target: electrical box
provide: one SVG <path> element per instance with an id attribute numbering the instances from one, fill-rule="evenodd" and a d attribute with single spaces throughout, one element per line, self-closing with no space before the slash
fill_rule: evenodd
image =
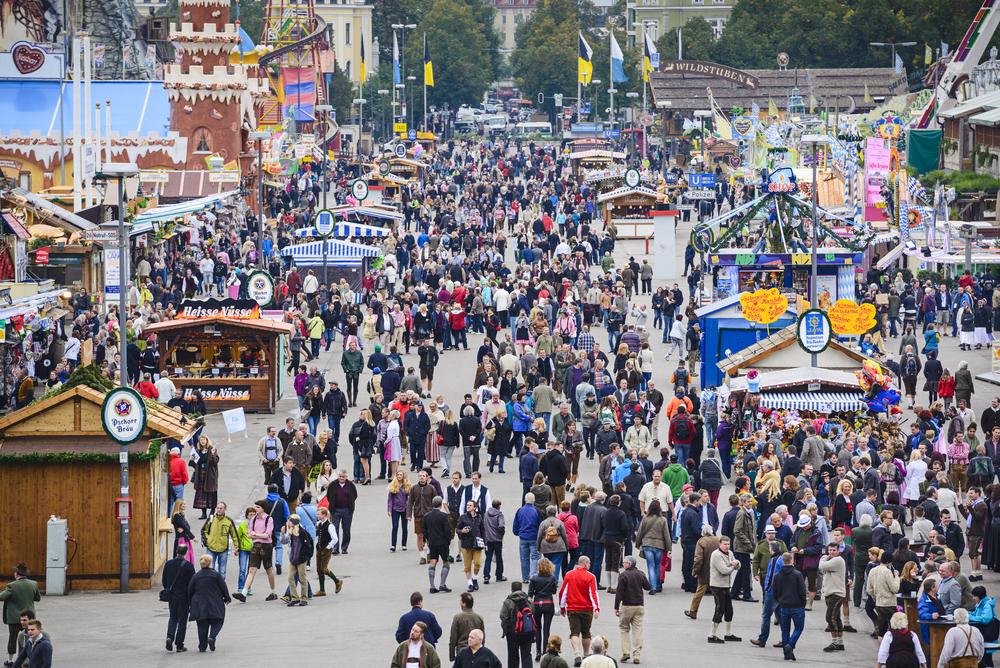
<path id="1" fill-rule="evenodd" d="M 68 525 L 66 520 L 52 515 L 47 523 L 46 590 L 46 596 L 61 595 L 66 595 L 67 547 Z"/>

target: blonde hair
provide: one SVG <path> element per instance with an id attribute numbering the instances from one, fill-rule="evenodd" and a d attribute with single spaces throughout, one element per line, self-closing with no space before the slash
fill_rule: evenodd
<path id="1" fill-rule="evenodd" d="M 173 506 L 171 510 L 171 518 L 182 512 L 182 507 L 181 509 L 182 504 L 186 501 L 182 498 L 180 499 L 175 499 Z"/>
<path id="2" fill-rule="evenodd" d="M 298 522 L 300 519 L 299 515 L 294 513 L 289 516 L 289 521 L 296 520 L 288 530 L 288 534 L 291 536 L 298 536 L 300 531 L 300 526 Z"/>
<path id="3" fill-rule="evenodd" d="M 450 409 L 444 413 L 444 419 L 445 423 L 449 424 L 453 424 L 455 423 L 453 411 Z"/>
<path id="4" fill-rule="evenodd" d="M 398 492 L 401 486 L 405 494 L 409 495 L 411 488 L 411 483 L 407 475 L 404 472 L 402 482 L 396 477 L 394 477 L 388 486 L 389 493 L 394 494 Z"/>

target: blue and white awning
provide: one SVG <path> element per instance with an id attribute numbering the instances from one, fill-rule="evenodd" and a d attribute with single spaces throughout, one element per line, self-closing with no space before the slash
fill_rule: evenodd
<path id="1" fill-rule="evenodd" d="M 384 237 L 389 235 L 391 230 L 387 228 L 356 223 L 337 222 L 334 227 L 334 236 L 341 237 Z M 313 237 L 318 236 L 314 228 L 310 228 L 296 229 L 294 235 L 297 237 Z"/>
<path id="2" fill-rule="evenodd" d="M 289 246 L 280 251 L 282 255 L 292 257 L 296 265 L 305 267 L 314 266 L 323 266 L 323 244 L 326 244 L 327 259 L 328 265 L 341 267 L 362 266 L 364 257 L 375 257 L 381 255 L 382 251 L 379 247 L 365 245 L 339 240 L 328 239 L 324 241 L 317 241 Z"/>
<path id="3" fill-rule="evenodd" d="M 763 392 L 761 396 L 761 404 L 767 407 L 776 409 L 807 410 L 826 413 L 840 411 L 860 411 L 865 405 L 862 393 L 825 393 L 821 392 L 789 393 Z"/>

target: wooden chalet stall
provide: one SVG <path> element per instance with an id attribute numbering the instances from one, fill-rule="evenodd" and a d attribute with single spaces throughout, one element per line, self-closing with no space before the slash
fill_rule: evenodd
<path id="1" fill-rule="evenodd" d="M 171 379 L 182 397 L 189 398 L 196 389 L 201 391 L 209 413 L 241 407 L 248 412 L 273 412 L 281 393 L 281 379 L 284 348 L 282 336 L 293 334 L 293 325 L 275 320 L 261 319 L 256 301 L 230 300 L 183 301 L 177 319 L 149 325 L 144 332 L 156 334 L 160 360 L 160 373 Z"/>
<path id="2" fill-rule="evenodd" d="M 653 235 L 654 222 L 651 216 L 652 211 L 657 201 L 658 193 L 654 190 L 640 185 L 634 188 L 626 186 L 621 187 L 597 197 L 597 201 L 602 204 L 605 224 L 613 221 L 618 230 L 617 237 L 622 238 L 645 238 Z"/>
<path id="3" fill-rule="evenodd" d="M 615 161 L 625 161 L 626 153 L 603 149 L 589 149 L 577 150 L 575 145 L 574 150 L 569 155 L 571 167 L 571 174 L 580 182 L 591 170 L 602 170 L 610 168 Z"/>
<path id="4" fill-rule="evenodd" d="M 3 509 L 5 539 L 0 542 L 0 559 L 5 563 L 25 562 L 40 588 L 44 589 L 47 557 L 47 522 L 52 515 L 66 519 L 68 531 L 76 543 L 68 546 L 67 589 L 82 590 L 118 590 L 120 574 L 120 524 L 116 519 L 116 499 L 121 498 L 119 452 L 120 446 L 108 437 L 102 428 L 101 409 L 106 393 L 81 384 L 39 401 L 0 420 L 0 469 L 4 483 L 0 487 L 0 505 Z M 177 411 L 147 400 L 147 427 L 141 438 L 129 446 L 129 493 L 133 502 L 130 526 L 130 587 L 138 589 L 149 589 L 172 544 L 170 525 L 160 526 L 165 510 L 160 507 L 168 438 L 185 443 L 195 432 L 194 424 Z M 0 574 L 0 586 L 13 575 L 8 571 Z"/>

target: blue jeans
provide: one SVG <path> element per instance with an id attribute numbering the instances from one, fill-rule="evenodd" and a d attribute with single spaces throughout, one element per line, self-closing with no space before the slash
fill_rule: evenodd
<path id="1" fill-rule="evenodd" d="M 554 566 L 553 574 L 557 582 L 558 582 L 563 564 L 566 555 L 563 551 L 558 553 L 550 553 L 543 556 L 551 561 Z"/>
<path id="2" fill-rule="evenodd" d="M 321 338 L 311 338 L 311 350 L 313 357 L 318 357 L 322 341 Z"/>
<path id="3" fill-rule="evenodd" d="M 208 550 L 208 554 L 210 554 L 212 558 L 212 567 L 217 569 L 222 578 L 225 579 L 226 575 L 228 556 L 228 550 L 224 550 L 220 552 L 215 552 L 211 550 Z"/>
<path id="4" fill-rule="evenodd" d="M 659 579 L 660 569 L 664 550 L 650 547 L 643 547 L 647 568 L 648 578 L 653 590 L 657 590 L 662 586 Z"/>
<path id="5" fill-rule="evenodd" d="M 588 556 L 591 561 L 589 572 L 594 575 L 597 580 L 597 588 L 601 589 L 600 580 L 600 576 L 603 564 L 605 547 L 603 542 L 597 541 L 588 541 Z"/>
<path id="6" fill-rule="evenodd" d="M 343 419 L 342 417 L 334 417 L 328 415 L 328 425 L 333 434 L 333 439 L 335 444 L 339 443 L 339 439 L 341 434 L 341 423 Z"/>
<path id="7" fill-rule="evenodd" d="M 325 331 L 326 345 L 325 350 L 329 351 L 332 343 L 335 339 L 336 328 L 326 328 Z"/>
<path id="8" fill-rule="evenodd" d="M 659 310 L 654 310 L 654 328 L 658 328 L 662 327 L 663 321 L 662 312 Z"/>
<path id="9" fill-rule="evenodd" d="M 246 580 L 250 554 L 250 550 L 239 550 L 239 572 L 238 585 L 237 589 L 241 592 L 243 588 Z"/>
<path id="10" fill-rule="evenodd" d="M 935 320 L 936 312 L 925 312 L 924 316 L 925 320 L 925 324 L 934 324 Z"/>
<path id="11" fill-rule="evenodd" d="M 805 617 L 804 612 L 804 608 L 781 608 L 781 618 L 782 640 L 785 649 L 790 649 L 794 650 L 797 641 L 803 630 Z M 794 631 L 790 631 L 791 624 L 794 623 Z"/>
<path id="12" fill-rule="evenodd" d="M 683 467 L 690 456 L 691 447 L 691 443 L 674 443 L 675 452 L 678 457 L 678 461 Z"/>
<path id="13" fill-rule="evenodd" d="M 720 448 L 718 452 L 722 463 L 723 470 L 727 478 L 731 477 L 732 455 L 732 450 L 725 450 Z"/>
<path id="14" fill-rule="evenodd" d="M 522 580 L 528 580 L 537 573 L 537 566 L 539 558 L 535 539 L 519 539 L 519 553 L 521 565 L 522 576 Z"/>
<path id="15" fill-rule="evenodd" d="M 168 495 L 167 514 L 172 517 L 173 511 L 173 505 L 176 500 L 184 498 L 184 484 L 179 485 L 170 485 L 168 488 Z"/>
<path id="16" fill-rule="evenodd" d="M 310 415 L 308 418 L 308 423 L 310 432 L 314 437 L 316 434 L 318 425 L 321 419 L 321 416 L 314 416 Z"/>
<path id="17" fill-rule="evenodd" d="M 758 641 L 762 643 L 766 643 L 769 637 L 772 616 L 780 616 L 780 612 L 776 614 L 775 610 L 776 606 L 772 592 L 765 592 L 762 604 L 763 606 L 761 622 L 761 629 Z"/>
<path id="18" fill-rule="evenodd" d="M 402 546 L 406 547 L 407 543 L 408 529 L 408 525 L 405 512 L 399 511 L 392 511 L 392 547 L 396 547 L 397 541 L 397 533 L 400 523 L 402 526 Z"/>
<path id="19" fill-rule="evenodd" d="M 610 350 L 615 350 L 615 344 L 614 346 L 615 339 L 618 333 L 617 331 L 608 331 L 608 335 L 609 347 Z"/>
<path id="20" fill-rule="evenodd" d="M 640 385 L 640 391 L 648 391 L 648 381 L 651 380 L 651 372 L 642 372 L 642 376 L 643 380 Z"/>
<path id="21" fill-rule="evenodd" d="M 365 478 L 364 470 L 359 450 L 354 450 L 353 479 L 363 481 Z"/>
<path id="22" fill-rule="evenodd" d="M 491 472 L 498 459 L 499 461 L 499 470 L 503 472 L 504 461 L 505 457 L 502 455 L 499 456 L 495 455 L 491 455 L 489 462 L 489 465 Z"/>

